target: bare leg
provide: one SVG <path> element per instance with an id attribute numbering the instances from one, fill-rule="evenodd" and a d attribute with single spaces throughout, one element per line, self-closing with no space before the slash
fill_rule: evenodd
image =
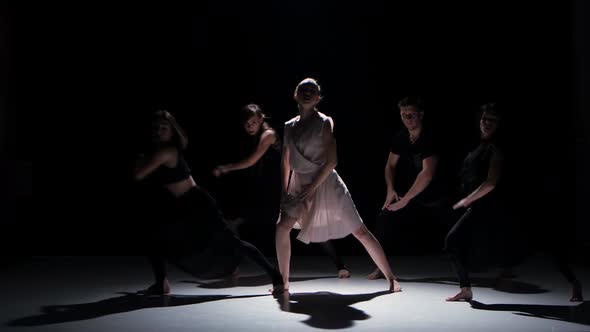
<path id="1" fill-rule="evenodd" d="M 289 280 L 291 248 L 290 237 L 290 232 L 297 219 L 282 213 L 280 217 L 280 220 L 276 227 L 276 233 L 275 237 L 277 257 L 278 261 L 279 269 L 283 278 L 284 291 L 289 289 Z"/>
<path id="2" fill-rule="evenodd" d="M 460 292 L 453 296 L 446 299 L 446 301 L 452 302 L 461 301 L 471 301 L 473 297 L 472 290 L 471 292 L 471 287 L 462 287 L 460 288 Z"/>
<path id="3" fill-rule="evenodd" d="M 350 272 L 347 268 L 343 268 L 343 269 L 338 270 L 338 278 L 342 279 L 349 278 L 350 278 Z"/>
<path id="4" fill-rule="evenodd" d="M 389 263 L 382 247 L 365 225 L 363 225 L 352 234 L 361 242 L 377 266 L 384 274 L 389 284 L 389 292 L 401 292 L 401 287 L 396 278 L 391 270 Z"/>
<path id="5" fill-rule="evenodd" d="M 387 237 L 386 235 L 390 232 L 393 227 L 394 220 L 398 219 L 397 215 L 402 211 L 397 211 L 393 212 L 385 209 L 380 212 L 377 218 L 376 227 L 374 231 L 374 235 L 377 240 L 382 246 L 385 252 L 387 248 L 386 243 Z M 370 280 L 384 279 L 385 277 L 378 266 L 366 277 Z"/>

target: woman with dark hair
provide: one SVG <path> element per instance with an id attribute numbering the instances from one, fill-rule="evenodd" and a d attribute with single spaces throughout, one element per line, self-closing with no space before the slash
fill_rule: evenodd
<path id="1" fill-rule="evenodd" d="M 278 207 L 281 193 L 280 180 L 280 162 L 281 144 L 275 130 L 265 121 L 266 117 L 259 105 L 255 104 L 249 104 L 241 109 L 241 118 L 244 131 L 255 140 L 253 150 L 243 159 L 237 162 L 217 166 L 213 171 L 214 175 L 218 177 L 230 172 L 243 169 L 251 169 L 250 182 L 247 189 L 252 192 L 246 198 L 245 210 L 246 219 L 254 219 L 262 217 L 273 221 L 273 228 L 278 213 L 274 207 Z M 350 278 L 350 272 L 330 241 L 319 243 L 322 248 L 332 259 L 336 266 L 339 278 Z M 270 225 L 260 225 L 265 229 Z M 264 213 L 265 210 L 271 214 Z"/>
<path id="2" fill-rule="evenodd" d="M 164 256 L 175 260 L 187 250 L 219 249 L 234 255 L 237 261 L 244 255 L 256 262 L 271 277 L 274 291 L 280 291 L 284 288 L 280 272 L 251 244 L 241 240 L 227 228 L 227 224 L 214 199 L 203 189 L 197 185 L 183 156 L 183 151 L 189 142 L 186 135 L 173 116 L 168 111 L 159 111 L 154 114 L 152 138 L 152 152 L 140 160 L 134 172 L 134 177 L 138 182 L 148 178 L 154 185 L 165 188 L 168 193 L 172 196 L 170 204 L 171 209 L 165 211 L 166 224 L 162 223 L 154 228 L 153 240 L 159 242 L 150 254 L 150 260 L 155 276 L 155 283 L 146 290 L 146 294 L 166 294 L 170 292 L 170 286 L 166 276 Z M 170 226 L 180 220 L 183 225 L 178 238 L 174 240 L 164 234 L 170 233 Z M 187 237 L 185 241 L 182 237 Z"/>
<path id="3" fill-rule="evenodd" d="M 500 202 L 497 187 L 500 177 L 504 161 L 504 155 L 495 142 L 500 116 L 493 104 L 485 104 L 482 108 L 481 116 L 479 121 L 480 137 L 480 143 L 464 160 L 461 172 L 461 184 L 460 191 L 463 196 L 457 203 L 453 205 L 453 209 L 466 208 L 465 212 L 448 233 L 445 242 L 445 250 L 448 254 L 459 279 L 461 292 L 445 300 L 449 301 L 472 300 L 472 293 L 468 270 L 474 270 L 476 265 L 480 266 L 488 263 L 492 250 L 491 245 L 498 242 L 492 235 L 496 235 L 496 232 L 489 233 L 492 229 L 500 227 L 499 223 L 504 219 L 501 213 L 503 207 Z M 477 235 L 486 234 L 491 236 L 477 236 Z"/>
<path id="4" fill-rule="evenodd" d="M 494 102 L 481 106 L 479 120 L 480 140 L 478 146 L 468 154 L 463 163 L 461 174 L 461 191 L 463 198 L 453 205 L 453 209 L 465 208 L 465 211 L 447 235 L 445 242 L 445 250 L 448 254 L 458 277 L 460 290 L 457 294 L 445 300 L 450 301 L 470 301 L 473 297 L 468 271 L 481 270 L 488 266 L 496 265 L 503 268 L 500 278 L 511 274 L 510 270 L 517 262 L 522 260 L 524 252 L 519 244 L 524 240 L 516 238 L 517 228 L 511 215 L 506 209 L 506 202 L 503 198 L 503 185 L 501 181 L 504 167 L 504 154 L 498 143 L 498 129 L 502 117 Z M 572 294 L 571 301 L 582 301 L 581 285 L 563 258 L 556 252 L 552 252 L 560 271 L 572 286 Z"/>
<path id="5" fill-rule="evenodd" d="M 285 288 L 288 289 L 291 249 L 290 232 L 295 226 L 302 229 L 296 238 L 305 243 L 314 242 L 324 242 L 331 239 L 343 238 L 352 233 L 361 243 L 387 279 L 389 291 L 400 292 L 401 288 L 391 269 L 381 246 L 364 224 L 357 211 L 348 189 L 336 171 L 337 157 L 336 142 L 333 133 L 334 122 L 332 118 L 318 111 L 316 107 L 321 99 L 321 88 L 315 79 L 308 78 L 298 83 L 293 97 L 298 106 L 299 115 L 285 123 L 281 169 L 282 190 L 281 211 L 276 230 L 276 247 L 279 267 L 284 279 Z"/>
<path id="6" fill-rule="evenodd" d="M 256 169 L 259 173 L 264 165 L 265 159 L 272 158 L 275 153 L 280 151 L 280 141 L 274 129 L 265 121 L 266 117 L 259 106 L 255 104 L 248 104 L 242 108 L 240 116 L 245 133 L 256 140 L 256 148 L 245 158 L 237 162 L 217 166 L 213 171 L 213 174 L 218 177 L 229 172 L 249 168 Z"/>

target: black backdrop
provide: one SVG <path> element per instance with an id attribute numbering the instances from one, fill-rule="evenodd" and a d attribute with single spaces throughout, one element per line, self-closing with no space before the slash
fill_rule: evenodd
<path id="1" fill-rule="evenodd" d="M 383 170 L 389 136 L 401 126 L 395 105 L 404 95 L 419 94 L 427 100 L 426 119 L 443 133 L 445 153 L 458 163 L 469 139 L 478 132 L 474 111 L 483 103 L 496 100 L 507 115 L 503 124 L 512 163 L 510 200 L 519 208 L 518 214 L 530 223 L 531 237 L 558 224 L 563 233 L 588 230 L 584 220 L 574 224 L 576 148 L 574 142 L 585 142 L 583 126 L 571 126 L 584 94 L 581 49 L 583 15 L 578 12 L 585 5 L 566 2 L 549 4 L 487 1 L 474 4 L 390 4 L 386 1 L 334 2 L 305 0 L 244 2 L 201 1 L 195 6 L 154 5 L 52 4 L 37 8 L 9 7 L 4 16 L 6 54 L 5 107 L 15 125 L 4 126 L 16 141 L 11 148 L 30 160 L 35 150 L 37 196 L 34 206 L 35 216 L 10 224 L 17 237 L 51 252 L 105 253 L 134 252 L 136 248 L 135 229 L 141 227 L 129 172 L 150 112 L 163 107 L 173 112 L 192 138 L 187 155 L 197 181 L 209 189 L 229 210 L 239 181 L 233 187 L 210 176 L 210 170 L 219 162 L 231 160 L 240 153 L 235 142 L 242 137 L 236 114 L 242 105 L 251 102 L 259 103 L 271 118 L 270 123 L 282 133 L 282 123 L 297 114 L 291 95 L 296 84 L 307 76 L 318 78 L 325 94 L 320 109 L 334 118 L 339 157 L 338 170 L 351 191 L 359 212 L 370 228 L 384 198 Z M 360 253 L 359 246 L 344 240 L 343 252 Z M 587 235 L 577 235 L 577 244 L 587 241 Z"/>

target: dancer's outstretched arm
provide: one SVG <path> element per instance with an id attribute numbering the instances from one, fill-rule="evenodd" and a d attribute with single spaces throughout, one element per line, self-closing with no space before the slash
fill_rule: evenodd
<path id="1" fill-rule="evenodd" d="M 430 183 L 434 175 L 437 165 L 437 157 L 433 155 L 422 160 L 422 170 L 417 176 L 413 184 L 405 195 L 401 197 L 399 201 L 387 207 L 388 210 L 395 211 L 400 209 L 404 207 L 416 196 L 426 189 Z"/>
<path id="2" fill-rule="evenodd" d="M 229 172 L 243 169 L 248 168 L 252 166 L 258 162 L 266 152 L 270 146 L 276 142 L 276 136 L 274 130 L 265 130 L 262 134 L 258 144 L 255 150 L 249 155 L 245 158 L 237 162 L 217 166 L 212 173 L 216 176 L 220 176 Z"/>
<path id="3" fill-rule="evenodd" d="M 467 207 L 477 200 L 480 199 L 492 191 L 495 187 L 500 177 L 503 161 L 503 157 L 502 153 L 498 150 L 494 148 L 492 157 L 489 166 L 487 179 L 476 189 L 466 197 L 462 199 L 453 206 L 453 209 L 457 209 L 463 207 Z"/>
<path id="4" fill-rule="evenodd" d="M 174 158 L 177 153 L 176 149 L 172 147 L 167 147 L 159 150 L 148 158 L 138 162 L 138 166 L 135 168 L 133 173 L 135 180 L 140 181 L 155 171 L 159 167 Z"/>
<path id="5" fill-rule="evenodd" d="M 397 193 L 394 188 L 394 176 L 397 163 L 400 157 L 399 155 L 392 152 L 389 152 L 388 159 L 385 168 L 385 179 L 387 190 L 386 199 L 382 209 L 386 208 L 395 201 L 397 201 L 400 199 Z"/>

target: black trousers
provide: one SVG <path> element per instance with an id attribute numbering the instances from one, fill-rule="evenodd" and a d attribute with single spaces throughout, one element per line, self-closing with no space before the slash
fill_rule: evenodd
<path id="1" fill-rule="evenodd" d="M 528 252 L 524 237 L 514 223 L 515 221 L 505 209 L 499 203 L 491 201 L 476 202 L 464 212 L 449 232 L 445 240 L 445 250 L 449 257 L 459 280 L 460 287 L 472 287 L 468 272 L 482 270 L 489 266 L 497 266 L 503 268 L 510 268 L 520 263 Z M 577 280 L 575 274 L 568 264 L 566 251 L 556 246 L 550 246 L 546 251 L 550 254 L 554 268 L 560 272 L 570 284 Z"/>
<path id="2" fill-rule="evenodd" d="M 478 211 L 470 207 L 465 212 L 459 219 L 447 235 L 445 241 L 445 251 L 448 255 L 451 261 L 451 263 L 459 279 L 460 287 L 471 287 L 468 271 L 468 262 L 469 250 L 473 249 L 474 245 L 473 241 L 474 225 L 472 225 L 478 221 L 477 219 Z"/>
<path id="3" fill-rule="evenodd" d="M 230 231 L 225 220 L 214 199 L 204 190 L 196 187 L 173 201 L 169 209 L 170 222 L 164 220 L 155 227 L 152 235 L 149 258 L 157 283 L 162 282 L 166 276 L 165 260 L 169 260 L 175 263 L 184 270 L 195 270 L 178 263 L 184 258 L 193 256 L 197 253 L 208 252 L 207 259 L 198 262 L 202 268 L 207 268 L 208 264 L 214 262 L 217 257 L 230 256 L 230 267 L 238 266 L 243 257 L 248 257 L 263 269 L 271 277 L 273 284 L 282 283 L 281 274 L 275 266 L 270 263 L 256 247 L 249 243 L 241 240 L 238 236 Z"/>

